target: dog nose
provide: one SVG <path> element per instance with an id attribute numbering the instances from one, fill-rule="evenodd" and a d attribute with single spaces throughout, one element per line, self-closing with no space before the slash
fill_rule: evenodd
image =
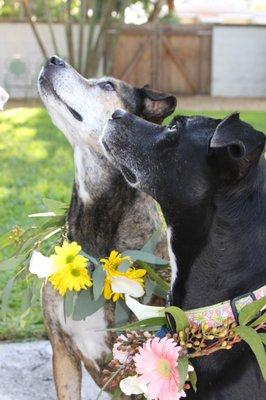
<path id="1" fill-rule="evenodd" d="M 127 112 L 121 109 L 117 109 L 112 115 L 112 119 L 121 119 L 126 113 Z"/>
<path id="2" fill-rule="evenodd" d="M 56 56 L 54 56 L 50 57 L 47 61 L 46 66 L 50 65 L 51 64 L 55 65 L 56 66 L 65 67 L 66 64 L 65 63 L 62 59 Z"/>

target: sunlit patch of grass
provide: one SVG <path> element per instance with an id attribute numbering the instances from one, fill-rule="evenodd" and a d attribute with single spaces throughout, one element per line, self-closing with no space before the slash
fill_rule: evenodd
<path id="1" fill-rule="evenodd" d="M 53 126 L 46 111 L 41 108 L 19 108 L 9 110 L 0 114 L 0 154 L 1 168 L 0 191 L 0 234 L 8 230 L 15 225 L 19 224 L 24 226 L 28 223 L 27 214 L 42 210 L 41 198 L 48 197 L 67 202 L 70 198 L 73 176 L 72 151 L 64 136 Z M 19 317 L 21 313 L 22 295 L 23 284 L 16 285 L 12 293 L 7 321 L 0 321 L 0 340 L 42 337 L 44 332 L 40 307 L 33 309 L 28 319 L 28 324 L 22 328 L 19 323 Z M 240 117 L 266 133 L 266 112 L 242 112 Z M 8 271 L 0 271 L 0 294 L 8 279 L 13 274 Z M 213 112 L 205 111 L 196 113 L 222 119 L 231 112 Z M 178 114 L 194 115 L 193 110 L 180 110 Z M 0 259 L 8 255 L 0 252 Z M 172 116 L 167 119 L 166 123 L 171 120 Z"/>

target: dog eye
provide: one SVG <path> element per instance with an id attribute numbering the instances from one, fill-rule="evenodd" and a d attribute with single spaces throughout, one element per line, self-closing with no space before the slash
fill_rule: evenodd
<path id="1" fill-rule="evenodd" d="M 99 85 L 103 90 L 108 91 L 115 91 L 115 87 L 114 87 L 113 83 L 108 81 L 109 82 L 100 82 Z"/>

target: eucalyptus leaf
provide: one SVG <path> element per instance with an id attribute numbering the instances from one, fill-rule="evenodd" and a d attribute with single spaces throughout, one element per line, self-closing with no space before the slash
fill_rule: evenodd
<path id="1" fill-rule="evenodd" d="M 33 294 L 32 286 L 28 284 L 28 285 L 24 291 L 23 297 L 23 301 L 21 309 L 22 314 L 31 307 L 32 298 Z"/>
<path id="2" fill-rule="evenodd" d="M 5 320 L 8 307 L 8 304 L 11 292 L 12 289 L 15 281 L 15 280 L 14 276 L 13 278 L 9 279 L 6 285 L 3 290 L 2 297 L 2 303 L 1 308 L 3 320 L 4 318 Z"/>
<path id="3" fill-rule="evenodd" d="M 151 299 L 157 285 L 156 283 L 151 280 L 152 279 L 147 278 L 145 281 L 145 295 L 144 295 L 142 303 L 146 305 L 147 304 L 149 303 Z"/>
<path id="4" fill-rule="evenodd" d="M 148 253 L 153 253 L 155 250 L 156 246 L 158 242 L 161 237 L 163 229 L 163 225 L 161 224 L 153 233 L 147 242 L 143 247 L 141 250 L 142 251 Z"/>
<path id="5" fill-rule="evenodd" d="M 189 322 L 187 317 L 184 311 L 177 307 L 171 306 L 166 308 L 165 309 L 165 314 L 170 328 L 175 332 L 183 331 L 185 328 L 189 326 Z"/>
<path id="6" fill-rule="evenodd" d="M 82 320 L 98 311 L 101 307 L 102 308 L 105 302 L 105 300 L 102 295 L 96 300 L 93 299 L 93 294 L 91 289 L 87 289 L 89 290 L 83 290 L 78 293 L 76 301 L 74 307 L 73 315 L 72 316 L 73 320 L 77 321 Z"/>
<path id="7" fill-rule="evenodd" d="M 73 312 L 74 302 L 75 293 L 72 291 L 67 291 L 64 297 L 64 317 L 66 322 L 67 317 L 69 317 L 71 316 Z"/>
<path id="8" fill-rule="evenodd" d="M 240 312 L 239 313 L 239 324 L 242 325 L 247 325 L 250 321 L 256 317 L 256 316 L 266 304 L 266 296 L 249 304 L 242 308 Z"/>
<path id="9" fill-rule="evenodd" d="M 190 372 L 189 373 L 189 380 L 194 391 L 195 393 L 197 390 L 197 376 L 195 370 Z"/>
<path id="10" fill-rule="evenodd" d="M 142 261 L 138 261 L 138 264 L 141 268 L 146 270 L 150 278 L 158 284 L 162 290 L 164 290 L 166 293 L 167 294 L 169 290 L 169 284 L 160 277 L 159 274 L 157 274 L 151 266 L 146 263 Z"/>
<path id="11" fill-rule="evenodd" d="M 92 275 L 93 282 L 93 286 L 92 288 L 95 301 L 96 300 L 101 296 L 103 290 L 104 282 L 106 275 L 106 274 L 102 267 L 101 266 L 97 266 L 94 271 Z"/>
<path id="12" fill-rule="evenodd" d="M 22 264 L 25 260 L 27 256 L 27 254 L 21 254 L 23 255 L 14 256 L 5 260 L 1 261 L 0 264 L 0 268 L 2 269 L 6 268 L 11 269 L 15 268 Z"/>
<path id="13" fill-rule="evenodd" d="M 187 356 L 183 356 L 178 359 L 177 367 L 179 372 L 179 391 L 183 390 L 184 385 L 187 379 L 188 371 L 188 364 L 189 366 L 188 358 Z"/>
<path id="14" fill-rule="evenodd" d="M 131 265 L 130 261 L 126 260 L 125 260 L 119 265 L 118 270 L 120 272 L 126 272 Z"/>
<path id="15" fill-rule="evenodd" d="M 266 355 L 264 347 L 260 336 L 254 329 L 249 326 L 241 325 L 242 326 L 238 326 L 234 329 L 237 335 L 238 335 L 249 345 L 255 356 L 260 367 L 264 379 L 266 382 Z"/>
<path id="16" fill-rule="evenodd" d="M 56 200 L 45 198 L 43 198 L 42 201 L 45 206 L 47 210 L 51 211 L 58 215 L 62 215 L 65 214 L 69 207 L 70 206 L 66 203 L 61 202 Z"/>
<path id="17" fill-rule="evenodd" d="M 119 300 L 116 302 L 115 313 L 115 324 L 121 324 L 125 323 L 129 320 L 130 312 L 128 308 L 126 306 L 124 301 L 123 300 Z"/>
<path id="18" fill-rule="evenodd" d="M 133 261 L 137 261 L 137 260 L 146 262 L 146 263 L 158 265 L 165 265 L 169 264 L 169 261 L 165 260 L 150 253 L 144 251 L 134 250 L 128 250 L 124 252 L 123 251 L 123 256 L 130 256 Z"/>

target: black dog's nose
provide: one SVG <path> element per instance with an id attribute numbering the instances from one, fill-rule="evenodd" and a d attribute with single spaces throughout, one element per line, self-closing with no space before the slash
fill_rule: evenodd
<path id="1" fill-rule="evenodd" d="M 50 57 L 47 61 L 46 65 L 52 64 L 56 66 L 65 67 L 66 64 L 65 63 L 62 59 L 56 56 L 51 56 L 53 57 Z"/>
<path id="2" fill-rule="evenodd" d="M 127 112 L 121 109 L 117 109 L 112 115 L 112 119 L 121 119 L 126 113 Z"/>

